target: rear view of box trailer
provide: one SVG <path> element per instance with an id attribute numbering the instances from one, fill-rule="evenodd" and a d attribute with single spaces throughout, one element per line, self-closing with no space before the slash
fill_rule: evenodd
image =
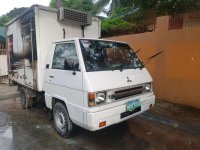
<path id="1" fill-rule="evenodd" d="M 9 76 L 11 80 L 19 84 L 27 87 L 36 91 L 43 92 L 43 71 L 47 65 L 45 63 L 47 54 L 53 41 L 67 38 L 78 37 L 100 38 L 100 22 L 97 18 L 91 17 L 91 15 L 87 13 L 65 8 L 56 9 L 42 6 L 38 5 L 34 5 L 28 9 L 19 16 L 10 21 L 6 26 L 7 46 L 9 54 L 8 53 L 9 71 Z M 29 93 L 33 93 L 33 91 Z"/>

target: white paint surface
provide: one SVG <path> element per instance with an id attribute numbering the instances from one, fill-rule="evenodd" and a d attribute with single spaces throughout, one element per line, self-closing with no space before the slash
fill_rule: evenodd
<path id="1" fill-rule="evenodd" d="M 0 76 L 3 76 L 8 75 L 8 70 L 7 59 L 7 55 L 0 55 Z"/>

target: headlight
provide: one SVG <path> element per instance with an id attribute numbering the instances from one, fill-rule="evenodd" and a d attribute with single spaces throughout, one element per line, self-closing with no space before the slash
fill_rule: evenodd
<path id="1" fill-rule="evenodd" d="M 96 103 L 104 102 L 106 98 L 106 96 L 105 92 L 99 92 L 101 93 L 96 93 Z"/>
<path id="2" fill-rule="evenodd" d="M 104 92 L 99 92 L 97 93 L 88 93 L 88 106 L 95 106 L 100 103 L 104 102 L 106 99 L 106 93 Z"/>
<path id="3" fill-rule="evenodd" d="M 148 92 L 152 91 L 152 88 L 151 83 L 146 83 L 145 86 L 145 91 Z"/>

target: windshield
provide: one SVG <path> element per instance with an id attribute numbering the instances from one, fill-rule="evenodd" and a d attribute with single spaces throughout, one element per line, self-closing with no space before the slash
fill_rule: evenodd
<path id="1" fill-rule="evenodd" d="M 117 42 L 109 41 L 97 40 L 81 39 L 80 41 L 81 49 L 83 54 L 86 70 L 87 71 L 100 71 L 111 70 L 115 70 L 132 69 L 141 68 L 144 66 L 143 65 L 137 56 L 134 52 L 129 46 L 128 44 Z"/>

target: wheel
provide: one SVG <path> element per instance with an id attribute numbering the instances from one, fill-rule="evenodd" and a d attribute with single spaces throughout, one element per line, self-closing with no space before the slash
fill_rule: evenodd
<path id="1" fill-rule="evenodd" d="M 20 98 L 21 104 L 23 108 L 28 108 L 27 99 L 27 97 L 26 92 L 24 88 L 21 88 L 20 91 Z"/>
<path id="2" fill-rule="evenodd" d="M 62 103 L 59 102 L 55 104 L 53 110 L 54 125 L 56 130 L 61 137 L 67 138 L 71 136 L 72 135 L 73 127 L 74 129 L 73 124 L 70 118 L 66 108 Z"/>

